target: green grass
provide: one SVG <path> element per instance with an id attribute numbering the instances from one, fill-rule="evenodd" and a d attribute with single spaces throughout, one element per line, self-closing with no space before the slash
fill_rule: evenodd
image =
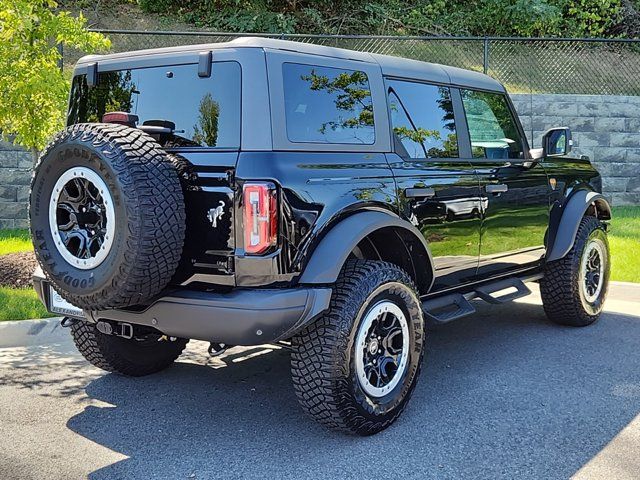
<path id="1" fill-rule="evenodd" d="M 45 308 L 39 300 L 34 290 L 30 288 L 23 288 L 19 289 L 13 288 L 0 287 L 0 321 L 15 320 L 32 319 L 49 317 L 54 316 L 47 312 Z"/>
<path id="2" fill-rule="evenodd" d="M 30 236 L 29 231 L 25 229 L 16 229 L 10 230 L 4 229 L 6 230 L 0 230 L 0 255 L 20 252 L 31 251 L 33 248 Z"/>
<path id="3" fill-rule="evenodd" d="M 46 310 L 39 300 L 34 290 L 30 288 L 18 288 L 0 287 L 0 321 L 29 319 L 36 318 L 43 318 L 52 316 Z M 21 252 L 31 251 L 33 249 L 28 229 L 15 229 L 13 230 L 0 230 L 0 255 Z"/>
<path id="4" fill-rule="evenodd" d="M 612 261 L 611 280 L 640 283 L 640 207 L 613 207 L 613 216 L 609 233 L 609 238 Z"/>

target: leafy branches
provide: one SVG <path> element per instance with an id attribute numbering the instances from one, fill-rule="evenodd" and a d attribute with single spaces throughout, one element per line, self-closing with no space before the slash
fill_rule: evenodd
<path id="1" fill-rule="evenodd" d="M 64 125 L 64 114 L 69 88 L 69 82 L 60 70 L 58 63 L 61 59 L 57 44 L 89 52 L 110 48 L 109 40 L 99 34 L 86 31 L 84 17 L 74 17 L 66 12 L 56 12 L 57 3 L 51 0 L 3 0 L 0 4 L 0 87 L 0 128 L 4 136 L 10 135 L 14 137 L 14 142 L 36 151 L 44 146 L 50 136 Z"/>
<path id="2" fill-rule="evenodd" d="M 198 26 L 225 31 L 284 33 L 425 35 L 442 34 L 457 34 L 511 36 L 607 36 L 620 29 L 624 22 L 622 6 L 632 0 L 380 0 L 343 0 L 338 2 L 329 0 L 187 0 L 137 0 L 145 11 L 178 16 Z"/>
<path id="3" fill-rule="evenodd" d="M 215 101 L 210 93 L 207 93 L 200 102 L 199 108 L 198 123 L 194 127 L 193 141 L 199 144 L 213 147 L 217 146 L 220 108 L 218 102 Z"/>
<path id="4" fill-rule="evenodd" d="M 432 138 L 436 140 L 441 140 L 441 133 L 437 130 L 428 130 L 421 127 L 417 127 L 416 129 L 411 129 L 405 126 L 398 126 L 393 128 L 394 133 L 398 136 L 399 139 L 408 139 L 414 142 L 424 144 L 428 139 Z"/>
<path id="5" fill-rule="evenodd" d="M 319 75 L 313 69 L 310 75 L 301 76 L 302 80 L 309 82 L 311 91 L 325 91 L 330 94 L 336 94 L 334 102 L 338 110 L 354 114 L 354 116 L 324 123 L 319 131 L 324 134 L 328 128 L 334 130 L 346 128 L 357 128 L 361 126 L 370 126 L 374 125 L 373 106 L 367 78 L 365 73 L 360 71 L 342 72 L 332 79 L 325 75 Z"/>

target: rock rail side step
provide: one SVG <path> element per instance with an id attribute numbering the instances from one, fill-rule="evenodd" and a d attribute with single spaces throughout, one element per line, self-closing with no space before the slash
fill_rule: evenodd
<path id="1" fill-rule="evenodd" d="M 422 306 L 427 319 L 438 324 L 448 323 L 453 320 L 475 313 L 476 309 L 470 301 L 476 298 L 481 299 L 490 304 L 502 304 L 531 294 L 531 290 L 526 286 L 522 279 L 515 277 L 511 277 L 482 285 L 474 288 L 474 290 L 464 293 L 455 293 L 423 301 Z"/>

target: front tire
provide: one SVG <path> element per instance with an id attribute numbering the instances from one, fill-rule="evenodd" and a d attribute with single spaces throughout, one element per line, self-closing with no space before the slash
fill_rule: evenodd
<path id="1" fill-rule="evenodd" d="M 417 290 L 408 274 L 395 265 L 380 261 L 348 260 L 335 284 L 329 310 L 311 325 L 293 337 L 291 362 L 294 388 L 299 401 L 305 411 L 318 422 L 332 429 L 360 435 L 374 434 L 390 426 L 403 411 L 415 387 L 419 374 L 423 354 L 424 320 Z"/>
<path id="2" fill-rule="evenodd" d="M 555 323 L 563 325 L 580 327 L 590 325 L 596 321 L 602 312 L 608 289 L 610 270 L 610 258 L 608 242 L 604 225 L 596 217 L 586 216 L 581 221 L 572 249 L 562 259 L 546 264 L 544 278 L 540 281 L 542 299 L 545 312 L 548 318 Z"/>
<path id="3" fill-rule="evenodd" d="M 170 366 L 180 355 L 188 343 L 188 339 L 179 338 L 174 341 L 162 338 L 162 334 L 149 332 L 143 337 L 137 336 L 131 339 L 101 333 L 92 322 L 78 321 L 71 326 L 71 331 L 74 342 L 78 350 L 86 360 L 95 366 L 108 372 L 115 372 L 127 376 L 143 376 L 158 372 Z"/>

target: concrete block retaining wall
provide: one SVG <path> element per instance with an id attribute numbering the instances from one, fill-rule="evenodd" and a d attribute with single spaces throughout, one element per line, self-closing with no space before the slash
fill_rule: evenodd
<path id="1" fill-rule="evenodd" d="M 0 228 L 28 228 L 27 208 L 32 167 L 32 154 L 7 142 L 0 142 Z"/>
<path id="2" fill-rule="evenodd" d="M 575 154 L 588 155 L 603 177 L 603 191 L 610 199 L 614 205 L 640 205 L 640 97 L 636 96 L 559 95 L 554 94 L 515 94 L 511 96 L 533 148 L 540 148 L 542 134 L 549 128 L 556 126 L 567 126 L 572 129 Z"/>

